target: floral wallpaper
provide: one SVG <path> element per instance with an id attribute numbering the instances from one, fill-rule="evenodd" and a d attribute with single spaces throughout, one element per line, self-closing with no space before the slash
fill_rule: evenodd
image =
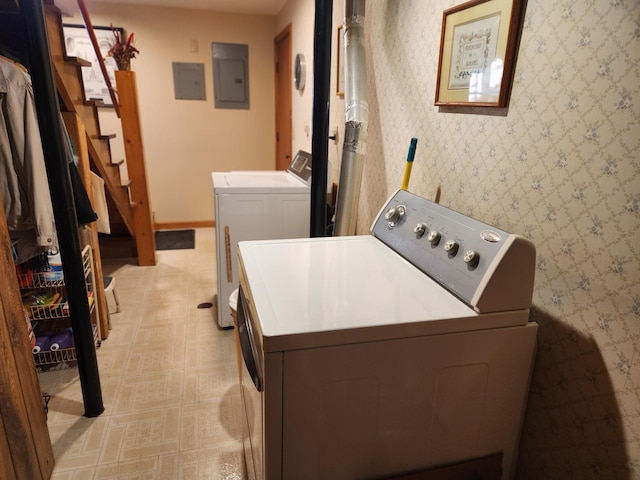
<path id="1" fill-rule="evenodd" d="M 401 184 L 410 137 L 419 139 L 409 190 L 433 200 L 439 194 L 441 204 L 531 239 L 537 247 L 537 266 L 532 319 L 539 322 L 538 351 L 521 443 L 517 479 L 640 479 L 640 167 L 640 2 L 636 0 L 531 0 L 527 2 L 509 107 L 490 110 L 434 106 L 442 11 L 459 3 L 451 0 L 375 0 L 366 4 L 366 39 L 370 113 L 366 163 L 360 199 L 358 233 L 365 233 L 384 200 Z M 344 101 L 335 95 L 331 105 L 332 124 L 343 117 Z M 341 23 L 344 10 L 342 2 L 334 2 L 334 23 Z M 332 178 L 338 179 L 339 154 L 331 151 Z"/>

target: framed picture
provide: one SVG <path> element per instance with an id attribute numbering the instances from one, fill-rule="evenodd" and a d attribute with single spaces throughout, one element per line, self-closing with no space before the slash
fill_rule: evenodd
<path id="1" fill-rule="evenodd" d="M 519 35 L 523 0 L 474 0 L 443 11 L 443 17 L 435 101 L 435 105 L 499 107 L 507 107 L 512 81 Z"/>
<path id="2" fill-rule="evenodd" d="M 344 96 L 345 75 L 344 56 L 343 25 L 340 25 L 337 30 L 337 44 L 336 81 L 336 94 L 339 96 Z"/>
<path id="3" fill-rule="evenodd" d="M 91 62 L 91 66 L 82 67 L 82 75 L 86 99 L 100 101 L 106 106 L 113 106 L 112 101 L 95 52 L 87 31 L 84 25 L 63 24 L 63 31 L 67 56 L 80 58 Z M 111 27 L 102 27 L 94 26 L 93 28 L 100 47 L 100 51 L 104 59 L 111 84 L 115 87 L 115 76 L 114 72 L 117 68 L 115 60 L 111 57 L 106 56 L 114 41 L 114 37 Z M 120 32 L 121 38 L 125 38 L 123 28 L 113 27 Z"/>

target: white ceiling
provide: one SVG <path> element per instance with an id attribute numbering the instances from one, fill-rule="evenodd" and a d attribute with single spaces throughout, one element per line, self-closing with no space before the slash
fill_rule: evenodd
<path id="1" fill-rule="evenodd" d="M 132 5 L 169 7 L 208 10 L 220 12 L 245 14 L 268 15 L 273 16 L 277 15 L 287 0 L 84 0 L 90 12 L 92 5 L 101 3 L 108 4 L 125 4 Z M 78 9 L 76 0 L 55 0 L 55 4 L 64 11 L 77 13 Z"/>

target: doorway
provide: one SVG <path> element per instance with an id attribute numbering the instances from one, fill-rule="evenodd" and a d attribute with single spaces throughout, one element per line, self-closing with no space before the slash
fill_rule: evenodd
<path id="1" fill-rule="evenodd" d="M 275 99 L 276 121 L 276 170 L 286 170 L 291 160 L 292 140 L 292 58 L 291 35 L 291 24 L 288 24 L 276 37 L 274 41 L 275 57 Z"/>

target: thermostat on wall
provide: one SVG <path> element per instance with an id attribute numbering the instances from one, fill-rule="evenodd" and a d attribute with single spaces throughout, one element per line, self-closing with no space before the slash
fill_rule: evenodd
<path id="1" fill-rule="evenodd" d="M 294 75 L 294 84 L 297 91 L 303 91 L 305 86 L 306 74 L 306 63 L 305 58 L 303 54 L 297 54 L 295 58 Z"/>

